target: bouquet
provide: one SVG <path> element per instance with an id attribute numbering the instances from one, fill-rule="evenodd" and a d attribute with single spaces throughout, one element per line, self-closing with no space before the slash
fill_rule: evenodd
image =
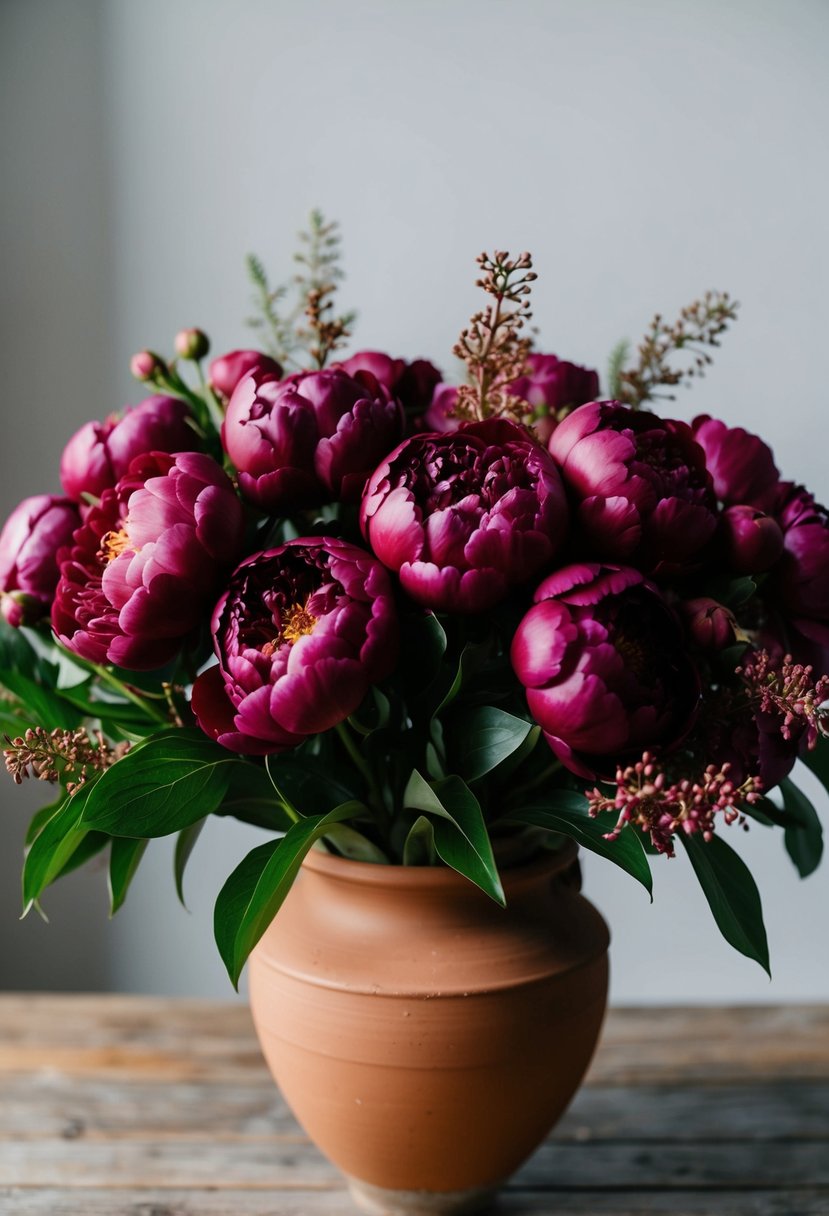
<path id="1" fill-rule="evenodd" d="M 233 816 L 272 833 L 229 876 L 215 903 L 216 942 L 234 984 L 312 847 L 373 864 L 451 867 L 502 903 L 499 859 L 560 847 L 569 838 L 621 867 L 651 890 L 650 855 L 686 850 L 722 932 L 733 946 L 768 969 L 768 951 L 757 885 L 728 839 L 748 823 L 782 828 L 786 850 L 803 877 L 819 863 L 823 843 L 817 812 L 789 776 L 800 758 L 829 785 L 826 709 L 829 682 L 829 516 L 807 489 L 782 478 L 763 439 L 708 415 L 685 424 L 653 410 L 676 386 L 704 372 L 737 307 L 727 295 L 709 293 L 669 325 L 658 315 L 639 347 L 614 350 L 604 396 L 596 372 L 535 350 L 529 330 L 532 258 L 498 251 L 478 258 L 484 302 L 453 347 L 466 372 L 455 386 L 427 360 L 406 361 L 370 350 L 339 357 L 354 317 L 337 313 L 339 233 L 316 213 L 303 240 L 295 282 L 273 289 L 259 260 L 248 260 L 257 302 L 258 349 L 235 350 L 207 363 L 209 339 L 197 328 L 178 333 L 172 360 L 144 350 L 132 359 L 132 374 L 154 394 L 122 414 L 86 424 L 66 445 L 59 469 L 64 494 L 29 497 L 13 512 L 0 535 L 0 715 L 7 769 L 17 783 L 31 776 L 53 785 L 55 798 L 34 817 L 25 842 L 22 894 L 27 911 L 61 875 L 106 850 L 112 911 L 119 908 L 149 840 L 176 833 L 175 878 L 180 897 L 185 865 L 210 816 Z"/>

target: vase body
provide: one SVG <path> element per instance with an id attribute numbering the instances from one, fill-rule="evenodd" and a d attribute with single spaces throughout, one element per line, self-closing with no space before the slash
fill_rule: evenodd
<path id="1" fill-rule="evenodd" d="M 367 1211 L 404 1213 L 473 1211 L 542 1141 L 578 1088 L 596 1045 L 606 1005 L 608 929 L 599 914 L 581 894 L 575 845 L 501 872 L 508 904 L 502 908 L 450 868 L 381 866 L 346 860 L 315 851 L 308 856 L 286 902 L 250 957 L 250 998 L 255 1023 L 266 1060 L 286 1100 L 312 1140 L 350 1179 L 355 1196 Z"/>

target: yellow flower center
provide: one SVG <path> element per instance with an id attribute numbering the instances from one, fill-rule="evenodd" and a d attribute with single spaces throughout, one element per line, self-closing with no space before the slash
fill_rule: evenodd
<path id="1" fill-rule="evenodd" d="M 295 604 L 288 610 L 281 632 L 282 638 L 292 645 L 303 636 L 311 634 L 318 618 L 308 611 L 307 600 L 305 605 Z"/>
<path id="2" fill-rule="evenodd" d="M 97 556 L 104 564 L 109 564 L 122 553 L 131 548 L 131 542 L 125 528 L 108 531 L 102 538 Z"/>

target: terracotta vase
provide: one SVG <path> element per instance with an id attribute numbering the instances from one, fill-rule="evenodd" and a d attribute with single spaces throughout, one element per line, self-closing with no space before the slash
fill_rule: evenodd
<path id="1" fill-rule="evenodd" d="M 581 894 L 576 846 L 501 871 L 508 903 L 505 911 L 452 869 L 369 865 L 313 851 L 306 860 L 291 893 L 250 959 L 250 996 L 255 1024 L 267 1062 L 288 1104 L 313 1141 L 347 1175 L 356 1203 L 366 1212 L 395 1214 L 476 1212 L 488 1203 L 494 1192 L 544 1138 L 578 1089 L 596 1044 L 606 1006 L 608 930 L 600 915 Z"/>

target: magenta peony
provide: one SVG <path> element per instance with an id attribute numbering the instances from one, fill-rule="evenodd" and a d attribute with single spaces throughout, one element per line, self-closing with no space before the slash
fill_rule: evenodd
<path id="1" fill-rule="evenodd" d="M 720 532 L 727 564 L 732 571 L 738 574 L 753 574 L 768 571 L 781 556 L 784 546 L 783 532 L 775 519 L 754 507 L 743 505 L 738 505 L 726 508 L 720 519 Z"/>
<path id="2" fill-rule="evenodd" d="M 568 412 L 578 406 L 596 399 L 599 393 L 599 378 L 596 371 L 562 360 L 551 354 L 532 353 L 527 357 L 525 374 L 512 381 L 508 391 L 525 400 L 532 406 L 537 419 L 536 429 L 540 439 L 547 443 L 557 421 L 556 415 Z"/>
<path id="3" fill-rule="evenodd" d="M 409 363 L 402 359 L 391 357 L 381 352 L 367 350 L 359 352 L 335 366 L 352 375 L 359 371 L 368 371 L 395 397 L 400 401 L 408 415 L 422 414 L 429 406 L 434 390 L 441 380 L 441 373 L 429 360 L 417 359 Z"/>
<path id="4" fill-rule="evenodd" d="M 9 516 L 0 534 L 0 605 L 4 618 L 15 627 L 32 624 L 49 613 L 58 579 L 57 551 L 71 542 L 73 532 L 82 524 L 77 505 L 67 499 L 49 495 L 37 495 L 23 500 Z"/>
<path id="5" fill-rule="evenodd" d="M 694 645 L 703 651 L 719 651 L 737 642 L 738 623 L 730 609 L 708 596 L 701 596 L 682 601 L 679 606 L 679 612 L 685 623 L 686 630 Z"/>
<path id="6" fill-rule="evenodd" d="M 243 349 L 229 352 L 212 360 L 209 366 L 209 382 L 212 389 L 225 399 L 229 399 L 241 379 L 249 373 L 254 372 L 260 378 L 270 376 L 279 379 L 283 373 L 281 365 L 274 359 L 260 351 Z"/>
<path id="7" fill-rule="evenodd" d="M 693 421 L 692 428 L 695 438 L 705 453 L 706 466 L 711 474 L 716 495 L 726 505 L 746 504 L 767 509 L 776 489 L 779 478 L 771 450 L 759 437 L 739 427 L 728 427 L 725 423 L 702 414 Z"/>
<path id="8" fill-rule="evenodd" d="M 375 470 L 366 489 L 360 514 L 363 532 L 380 561 L 398 574 L 405 592 L 428 608 L 466 613 L 480 612 L 502 599 L 513 586 L 527 581 L 548 564 L 563 541 L 568 524 L 565 494 L 554 462 L 523 428 L 502 419 L 470 424 L 454 434 L 416 436 L 404 442 Z"/>
<path id="9" fill-rule="evenodd" d="M 553 433 L 549 448 L 560 467 L 566 484 L 578 502 L 577 520 L 594 554 L 616 560 L 627 560 L 652 571 L 670 570 L 699 553 L 713 535 L 717 525 L 716 502 L 702 452 L 686 423 L 664 420 L 644 410 L 635 411 L 613 400 L 584 404 L 563 420 Z"/>
<path id="10" fill-rule="evenodd" d="M 238 470 L 240 488 L 251 501 L 266 511 L 290 510 L 333 500 L 358 501 L 372 468 L 402 439 L 404 419 L 401 407 L 369 372 L 362 371 L 350 376 L 340 370 L 298 373 L 280 381 L 270 376 L 248 375 L 238 384 L 230 400 L 222 430 L 223 446 Z"/>
<path id="11" fill-rule="evenodd" d="M 580 564 L 564 568 L 545 579 L 535 593 L 534 604 L 518 626 L 511 649 L 512 666 L 527 691 L 528 706 L 556 755 L 576 774 L 588 778 L 611 775 L 620 762 L 675 745 L 688 733 L 698 709 L 699 677 L 685 651 L 679 624 L 654 587 L 633 569 L 610 565 Z"/>
<path id="12" fill-rule="evenodd" d="M 266 754 L 294 746 L 308 736 L 330 729 L 357 709 L 371 685 L 390 674 L 397 660 L 398 624 L 390 580 L 380 563 L 364 550 L 336 538 L 299 539 L 247 559 L 236 570 L 213 615 L 213 632 L 219 663 L 199 676 L 193 688 L 192 707 L 203 730 L 224 746 L 239 753 Z"/>
<path id="13" fill-rule="evenodd" d="M 188 407 L 180 400 L 164 396 L 152 396 L 120 415 L 112 415 L 104 422 L 87 422 L 68 442 L 61 457 L 60 470 L 61 481 L 68 497 L 80 502 L 87 495 L 97 498 L 126 474 L 134 458 L 150 451 L 174 452 L 194 450 L 200 446 L 195 432 L 188 422 L 190 416 Z"/>
<path id="14" fill-rule="evenodd" d="M 459 430 L 460 420 L 453 414 L 457 402 L 458 390 L 456 386 L 445 383 L 441 383 L 436 386 L 429 406 L 419 421 L 419 430 L 435 433 L 449 433 Z"/>
<path id="15" fill-rule="evenodd" d="M 774 511 L 783 533 L 783 554 L 771 577 L 774 598 L 779 602 L 788 616 L 795 618 L 802 617 L 829 622 L 829 514 L 804 487 L 785 482 L 779 488 Z"/>
<path id="16" fill-rule="evenodd" d="M 71 545 L 59 552 L 60 577 L 52 613 L 53 629 L 66 646 L 85 658 L 99 663 L 110 662 L 127 669 L 144 670 L 160 666 L 175 656 L 187 634 L 197 627 L 217 592 L 221 574 L 238 556 L 243 534 L 243 512 L 229 479 L 208 455 L 184 452 L 174 456 L 155 452 L 135 459 L 128 474 L 113 488 L 104 491 L 99 505 L 91 509 Z"/>

